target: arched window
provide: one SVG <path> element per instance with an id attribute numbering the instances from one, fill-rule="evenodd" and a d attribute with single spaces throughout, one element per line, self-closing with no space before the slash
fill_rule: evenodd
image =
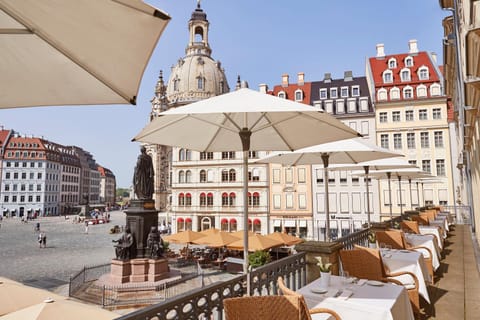
<path id="1" fill-rule="evenodd" d="M 228 170 L 222 170 L 221 181 L 224 182 L 228 182 L 228 178 L 229 174 Z"/>
<path id="2" fill-rule="evenodd" d="M 179 161 L 184 161 L 185 159 L 185 151 L 184 149 L 180 149 L 179 152 Z"/>
<path id="3" fill-rule="evenodd" d="M 178 196 L 178 205 L 180 206 L 184 206 L 185 204 L 185 195 L 182 193 L 181 192 Z"/>
<path id="4" fill-rule="evenodd" d="M 229 200 L 228 193 L 224 192 L 223 194 L 222 192 L 222 206 L 229 206 Z"/>
<path id="5" fill-rule="evenodd" d="M 178 177 L 178 182 L 181 183 L 185 183 L 185 173 L 182 169 L 180 172 L 179 170 Z"/>
<path id="6" fill-rule="evenodd" d="M 236 204 L 236 194 L 232 192 L 232 193 L 229 194 L 229 205 L 231 206 L 235 206 Z"/>
<path id="7" fill-rule="evenodd" d="M 231 218 L 229 222 L 230 222 L 230 232 L 234 232 L 237 231 L 237 220 L 235 218 Z"/>
<path id="8" fill-rule="evenodd" d="M 185 158 L 185 160 L 189 161 L 192 160 L 192 151 L 187 149 L 185 153 L 186 153 Z"/>
<path id="9" fill-rule="evenodd" d="M 177 77 L 175 80 L 174 78 L 173 85 L 174 91 L 179 91 L 179 83 L 180 81 Z"/>
<path id="10" fill-rule="evenodd" d="M 403 98 L 406 99 L 413 99 L 413 88 L 410 86 L 405 86 L 407 87 L 403 88 Z"/>
<path id="11" fill-rule="evenodd" d="M 189 170 L 187 170 L 185 174 L 185 182 L 187 183 L 191 183 L 192 181 L 191 182 L 192 172 Z"/>
<path id="12" fill-rule="evenodd" d="M 408 67 L 412 67 L 414 65 L 413 61 L 413 57 L 409 56 L 407 56 L 404 61 L 405 62 L 405 66 Z"/>
<path id="13" fill-rule="evenodd" d="M 185 230 L 192 230 L 192 219 L 190 218 L 186 218 L 185 221 Z"/>
<path id="14" fill-rule="evenodd" d="M 286 99 L 286 93 L 284 91 L 280 91 L 278 94 L 278 97 L 284 99 Z"/>
<path id="15" fill-rule="evenodd" d="M 437 83 L 435 83 L 430 86 L 430 95 L 433 96 L 440 96 L 441 94 L 441 88 L 439 84 Z"/>
<path id="16" fill-rule="evenodd" d="M 382 89 L 379 89 L 377 93 L 377 97 L 378 101 L 386 101 L 387 99 L 387 90 L 384 88 L 380 88 Z"/>
<path id="17" fill-rule="evenodd" d="M 406 68 L 405 68 L 403 69 L 402 69 L 400 73 L 402 83 L 403 82 L 411 81 L 411 79 L 410 70 Z"/>
<path id="18" fill-rule="evenodd" d="M 229 172 L 229 181 L 232 182 L 236 181 L 236 171 L 233 169 L 232 168 Z"/>
<path id="19" fill-rule="evenodd" d="M 392 83 L 393 81 L 393 74 L 391 70 L 388 70 L 384 71 L 382 76 L 383 78 L 383 82 L 386 83 Z"/>
<path id="20" fill-rule="evenodd" d="M 204 90 L 205 88 L 205 78 L 201 77 L 203 76 L 198 76 L 200 77 L 197 77 L 197 89 L 200 90 Z"/>
<path id="21" fill-rule="evenodd" d="M 185 222 L 183 218 L 179 217 L 178 219 L 177 217 L 177 232 L 182 231 L 186 230 L 185 229 Z"/>
<path id="22" fill-rule="evenodd" d="M 210 217 L 203 217 L 201 221 L 201 230 L 204 231 L 202 230 L 207 230 L 211 228 L 212 226 L 212 222 Z"/>
<path id="23" fill-rule="evenodd" d="M 259 219 L 254 219 L 253 222 L 253 232 L 258 233 L 262 232 L 261 231 L 261 220 Z"/>
<path id="24" fill-rule="evenodd" d="M 391 100 L 400 99 L 400 92 L 399 88 L 395 87 L 391 89 L 390 90 L 390 98 Z"/>
<path id="25" fill-rule="evenodd" d="M 213 206 L 213 193 L 208 193 L 207 196 L 207 206 Z"/>
<path id="26" fill-rule="evenodd" d="M 200 206 L 206 206 L 207 201 L 206 198 L 207 198 L 205 193 L 201 193 L 199 198 L 200 204 Z"/>
<path id="27" fill-rule="evenodd" d="M 299 89 L 295 91 L 295 101 L 302 101 L 303 99 L 303 94 L 302 90 Z"/>
<path id="28" fill-rule="evenodd" d="M 207 174 L 206 170 L 201 170 L 199 174 L 199 180 L 202 184 L 203 183 L 207 182 Z"/>
<path id="29" fill-rule="evenodd" d="M 421 85 L 417 86 L 416 90 L 417 94 L 417 97 L 427 97 L 427 87 L 424 85 Z"/>
<path id="30" fill-rule="evenodd" d="M 428 80 L 429 78 L 429 71 L 428 67 L 424 66 L 423 66 L 419 68 L 417 73 L 420 80 Z"/>
<path id="31" fill-rule="evenodd" d="M 396 59 L 392 57 L 392 59 L 391 57 L 388 61 L 388 65 L 389 69 L 393 69 L 397 67 L 397 63 Z"/>
<path id="32" fill-rule="evenodd" d="M 252 198 L 252 202 L 253 200 L 252 205 L 255 206 L 259 206 L 260 204 L 260 196 L 258 192 L 254 192 Z"/>
<path id="33" fill-rule="evenodd" d="M 221 231 L 223 231 L 227 232 L 228 230 L 228 219 L 224 218 L 222 218 L 221 221 Z"/>
<path id="34" fill-rule="evenodd" d="M 185 206 L 191 206 L 192 204 L 191 198 L 191 194 L 190 193 L 186 193 L 185 196 Z"/>

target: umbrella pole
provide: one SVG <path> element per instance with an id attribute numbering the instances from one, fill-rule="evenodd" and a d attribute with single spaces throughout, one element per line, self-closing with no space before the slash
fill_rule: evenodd
<path id="1" fill-rule="evenodd" d="M 392 220 L 393 216 L 393 214 L 392 209 L 393 211 L 392 202 L 391 185 L 391 172 L 387 172 L 388 183 L 389 197 L 390 220 Z"/>
<path id="2" fill-rule="evenodd" d="M 326 221 L 326 226 L 325 241 L 330 242 L 331 240 L 330 227 L 329 206 L 329 191 L 328 184 L 329 178 L 328 169 L 329 159 L 329 155 L 328 153 L 324 153 L 321 155 L 324 166 L 325 192 L 325 197 L 324 201 L 325 205 Z"/>
<path id="3" fill-rule="evenodd" d="M 370 215 L 370 208 L 369 189 L 369 175 L 368 177 L 369 171 L 369 166 L 364 166 L 365 174 L 366 191 L 367 195 L 367 218 L 368 226 L 369 228 L 371 224 Z"/>
<path id="4" fill-rule="evenodd" d="M 417 190 L 417 199 L 418 205 L 420 204 L 420 200 L 419 195 L 420 197 L 419 188 L 419 183 L 417 180 L 416 184 Z"/>
<path id="5" fill-rule="evenodd" d="M 250 147 L 250 139 L 252 132 L 247 128 L 242 128 L 239 134 L 242 142 L 243 150 L 243 198 L 244 214 L 243 218 L 244 230 L 244 248 L 243 252 L 244 258 L 243 270 L 244 274 L 248 274 L 248 155 Z M 247 277 L 247 296 L 251 295 L 250 294 L 250 286 L 249 277 Z"/>
<path id="6" fill-rule="evenodd" d="M 400 214 L 402 217 L 403 213 L 403 205 L 402 196 L 401 181 L 401 177 L 399 174 L 398 178 L 399 186 L 399 191 L 400 207 Z"/>
<path id="7" fill-rule="evenodd" d="M 426 206 L 426 202 L 424 192 L 424 184 L 422 180 L 421 184 L 422 188 L 422 196 L 424 204 L 424 206 Z"/>
<path id="8" fill-rule="evenodd" d="M 412 211 L 413 209 L 413 203 L 412 198 L 413 200 L 412 193 L 411 178 L 408 179 L 409 183 L 409 190 L 410 196 L 411 206 Z"/>

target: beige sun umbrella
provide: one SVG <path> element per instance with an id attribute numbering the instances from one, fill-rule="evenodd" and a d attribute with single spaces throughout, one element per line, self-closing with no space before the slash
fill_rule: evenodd
<path id="1" fill-rule="evenodd" d="M 8 283 L 13 284 L 22 285 L 22 283 L 16 281 L 8 278 L 2 277 L 0 277 L 0 284 L 4 283 Z"/>
<path id="2" fill-rule="evenodd" d="M 304 242 L 304 240 L 300 238 L 284 233 L 276 232 L 268 234 L 264 237 L 267 237 L 276 240 L 282 241 L 283 245 L 289 246 L 297 244 Z"/>
<path id="3" fill-rule="evenodd" d="M 244 237 L 245 231 L 243 230 L 239 230 L 237 231 L 229 233 L 233 236 L 237 237 L 237 239 L 243 239 Z M 255 234 L 255 233 L 251 231 L 249 231 L 247 232 L 248 236 L 256 235 Z"/>
<path id="4" fill-rule="evenodd" d="M 0 282 L 0 316 L 34 305 L 42 302 L 47 299 L 54 299 L 58 301 L 66 298 L 48 291 L 20 284 L 3 282 Z M 28 317 L 23 319 L 29 319 Z"/>
<path id="5" fill-rule="evenodd" d="M 212 247 L 222 247 L 239 240 L 239 238 L 226 232 L 219 232 L 217 233 L 208 235 L 199 239 L 194 241 L 195 244 L 201 244 L 206 245 Z"/>
<path id="6" fill-rule="evenodd" d="M 71 300 L 61 299 L 46 299 L 42 302 L 5 315 L 0 317 L 1 320 L 45 320 L 58 319 L 81 320 L 89 319 L 102 320 L 111 320 L 119 317 L 118 314 L 101 308 L 85 304 Z"/>
<path id="7" fill-rule="evenodd" d="M 105 104 L 135 104 L 140 84 L 145 68 L 158 41 L 170 18 L 167 14 L 139 0 L 61 0 L 0 0 L 0 89 L 0 108 L 11 108 L 35 106 Z"/>
<path id="8" fill-rule="evenodd" d="M 248 251 L 250 252 L 266 250 L 275 247 L 284 245 L 282 241 L 274 239 L 264 236 L 257 234 L 248 236 Z M 240 239 L 227 245 L 227 249 L 240 250 L 244 250 L 244 243 L 243 239 Z"/>
<path id="9" fill-rule="evenodd" d="M 205 235 L 199 232 L 196 232 L 191 230 L 187 230 L 185 231 L 184 231 L 167 236 L 163 237 L 164 240 L 175 243 L 190 244 L 199 239 L 205 237 Z"/>
<path id="10" fill-rule="evenodd" d="M 214 228 L 210 228 L 202 231 L 199 232 L 202 234 L 206 236 L 219 233 L 221 231 L 218 229 Z"/>

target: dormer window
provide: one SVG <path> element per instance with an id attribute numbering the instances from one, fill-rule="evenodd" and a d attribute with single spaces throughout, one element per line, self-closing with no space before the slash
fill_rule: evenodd
<path id="1" fill-rule="evenodd" d="M 296 90 L 295 93 L 295 101 L 302 101 L 303 99 L 303 94 L 302 90 Z"/>
<path id="2" fill-rule="evenodd" d="M 320 89 L 319 94 L 320 95 L 320 99 L 327 99 L 327 89 Z"/>
<path id="3" fill-rule="evenodd" d="M 337 88 L 330 88 L 330 98 L 332 99 L 336 99 L 338 96 Z"/>
<path id="4" fill-rule="evenodd" d="M 282 91 L 278 93 L 278 97 L 284 99 L 286 99 L 286 93 L 283 91 Z"/>
<path id="5" fill-rule="evenodd" d="M 396 100 L 400 99 L 400 92 L 399 88 L 395 87 L 390 90 L 390 99 L 392 100 Z"/>
<path id="6" fill-rule="evenodd" d="M 386 83 L 392 83 L 393 81 L 393 76 L 392 71 L 388 70 L 386 70 L 385 72 L 384 70 L 383 77 L 383 82 Z"/>
<path id="7" fill-rule="evenodd" d="M 397 62 L 395 58 L 391 58 L 390 60 L 389 58 L 388 65 L 389 69 L 393 69 L 397 67 Z"/>
<path id="8" fill-rule="evenodd" d="M 360 96 L 360 90 L 359 86 L 352 86 L 352 97 L 356 97 Z"/>
<path id="9" fill-rule="evenodd" d="M 341 97 L 344 98 L 348 97 L 348 87 L 341 87 Z"/>
<path id="10" fill-rule="evenodd" d="M 412 87 L 408 86 L 403 89 L 403 95 L 404 99 L 412 99 L 413 97 L 413 91 Z"/>
<path id="11" fill-rule="evenodd" d="M 425 85 L 420 85 L 418 86 L 417 86 L 416 90 L 417 94 L 417 97 L 427 97 L 427 89 Z"/>
<path id="12" fill-rule="evenodd" d="M 423 66 L 419 68 L 418 72 L 418 76 L 420 80 L 428 80 L 429 78 L 429 72 L 428 67 L 424 66 Z"/>
<path id="13" fill-rule="evenodd" d="M 404 82 L 411 81 L 410 72 L 410 70 L 408 69 L 402 69 L 401 74 L 400 72 L 401 77 L 401 81 Z"/>
<path id="14" fill-rule="evenodd" d="M 382 88 L 378 90 L 377 97 L 378 101 L 383 101 L 387 100 L 387 90 L 384 88 Z"/>
<path id="15" fill-rule="evenodd" d="M 408 67 L 413 67 L 413 57 L 409 56 L 407 58 L 406 56 L 404 63 L 405 61 L 405 66 Z"/>
<path id="16" fill-rule="evenodd" d="M 435 83 L 430 86 L 430 95 L 433 96 L 440 96 L 441 94 L 441 88 L 439 84 L 437 83 Z"/>

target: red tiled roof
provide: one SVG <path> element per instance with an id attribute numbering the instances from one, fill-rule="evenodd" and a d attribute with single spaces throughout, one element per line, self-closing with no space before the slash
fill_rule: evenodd
<path id="1" fill-rule="evenodd" d="M 0 148 L 6 141 L 4 140 L 6 140 L 10 131 L 11 130 L 0 130 Z"/>
<path id="2" fill-rule="evenodd" d="M 273 91 L 269 91 L 268 93 L 273 95 L 276 96 L 283 90 L 286 94 L 286 98 L 290 100 L 295 101 L 295 93 L 298 89 L 302 90 L 303 94 L 303 98 L 301 102 L 302 103 L 310 105 L 311 103 L 310 99 L 311 97 L 311 84 L 310 82 L 306 82 L 302 85 L 294 84 L 290 84 L 287 86 L 278 85 L 274 86 Z"/>

